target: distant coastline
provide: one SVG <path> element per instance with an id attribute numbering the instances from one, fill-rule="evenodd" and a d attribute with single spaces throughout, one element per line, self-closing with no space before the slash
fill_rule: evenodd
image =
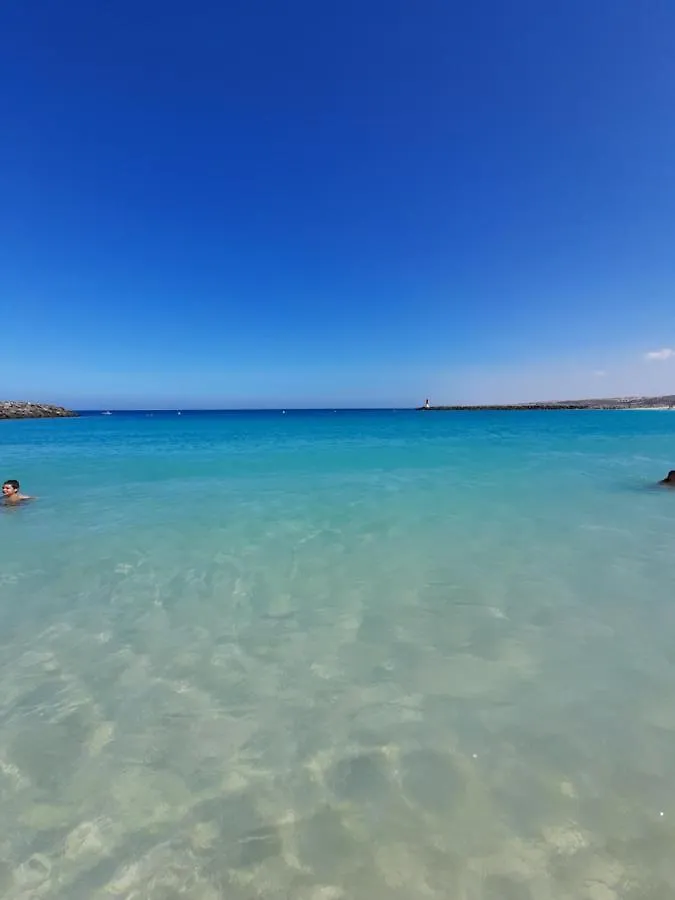
<path id="1" fill-rule="evenodd" d="M 77 417 L 78 413 L 59 406 L 22 401 L 0 401 L 0 419 L 24 419 L 47 418 L 68 418 Z"/>
<path id="2" fill-rule="evenodd" d="M 555 410 L 675 410 L 675 395 L 665 395 L 652 397 L 639 396 L 614 398 L 586 399 L 570 401 L 541 402 L 514 404 L 462 405 L 425 405 L 417 408 L 418 411 L 430 412 L 439 411 L 460 411 Z"/>

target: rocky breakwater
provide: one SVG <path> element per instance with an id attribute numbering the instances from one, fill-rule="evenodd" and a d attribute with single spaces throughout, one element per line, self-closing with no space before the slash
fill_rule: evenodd
<path id="1" fill-rule="evenodd" d="M 59 406 L 20 401 L 0 401 L 0 419 L 56 418 L 66 418 L 75 417 L 79 414 Z"/>

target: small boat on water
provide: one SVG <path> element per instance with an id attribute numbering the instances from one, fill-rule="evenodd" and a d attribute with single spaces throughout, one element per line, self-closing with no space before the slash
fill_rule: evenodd
<path id="1" fill-rule="evenodd" d="M 112 412 L 110 411 L 105 411 L 101 413 L 103 414 L 101 415 L 111 416 L 112 414 Z"/>

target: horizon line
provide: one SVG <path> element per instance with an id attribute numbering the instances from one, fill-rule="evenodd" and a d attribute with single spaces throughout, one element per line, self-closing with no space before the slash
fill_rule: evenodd
<path id="1" fill-rule="evenodd" d="M 89 413 L 152 412 L 186 413 L 207 412 L 287 412 L 348 412 L 401 411 L 405 410 L 416 411 L 416 406 L 382 406 L 336 407 L 332 406 L 318 407 L 173 407 L 93 407 L 74 409 L 78 413 Z"/>

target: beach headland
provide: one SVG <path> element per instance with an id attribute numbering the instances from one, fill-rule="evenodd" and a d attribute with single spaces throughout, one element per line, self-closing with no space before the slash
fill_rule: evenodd
<path id="1" fill-rule="evenodd" d="M 0 419 L 66 418 L 78 417 L 78 413 L 59 406 L 22 401 L 0 401 Z"/>
<path id="2" fill-rule="evenodd" d="M 670 410 L 675 409 L 675 395 L 665 395 L 652 397 L 638 396 L 567 401 L 538 402 L 515 404 L 463 405 L 426 405 L 416 408 L 420 411 L 487 411 L 516 410 L 646 410 Z"/>

